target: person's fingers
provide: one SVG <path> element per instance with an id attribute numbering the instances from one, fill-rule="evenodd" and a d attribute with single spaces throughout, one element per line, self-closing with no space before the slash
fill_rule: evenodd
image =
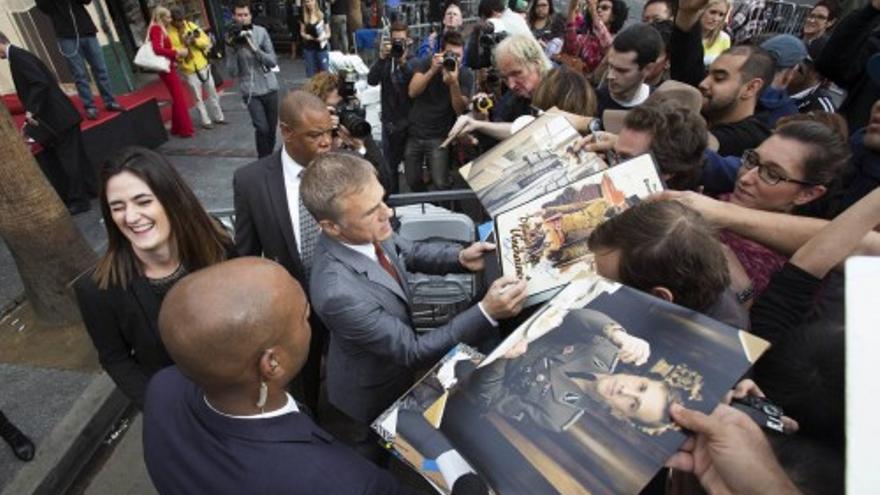
<path id="1" fill-rule="evenodd" d="M 695 463 L 693 455 L 688 452 L 683 452 L 679 451 L 672 455 L 665 464 L 664 466 L 686 472 L 694 472 Z"/>
<path id="2" fill-rule="evenodd" d="M 480 244 L 480 250 L 484 252 L 491 251 L 495 250 L 497 246 L 493 243 L 480 241 L 479 246 Z"/>
<path id="3" fill-rule="evenodd" d="M 708 416 L 698 411 L 689 409 L 677 403 L 671 405 L 669 410 L 670 414 L 677 424 L 689 430 L 700 433 L 707 433 L 711 432 L 714 426 L 713 420 Z"/>
<path id="4" fill-rule="evenodd" d="M 738 398 L 742 398 L 748 395 L 754 395 L 760 397 L 765 398 L 765 395 L 754 381 L 750 379 L 745 379 L 736 384 L 734 391 L 734 397 Z"/>
<path id="5" fill-rule="evenodd" d="M 783 429 L 784 433 L 789 434 L 793 434 L 799 431 L 799 423 L 795 420 L 787 416 L 782 416 L 781 420 L 783 424 Z"/>
<path id="6" fill-rule="evenodd" d="M 723 397 L 721 402 L 728 405 L 731 404 L 732 400 L 734 397 L 734 390 L 730 390 Z"/>

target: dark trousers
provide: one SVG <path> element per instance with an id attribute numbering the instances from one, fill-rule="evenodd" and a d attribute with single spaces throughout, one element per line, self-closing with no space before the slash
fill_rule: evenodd
<path id="1" fill-rule="evenodd" d="M 333 432 L 341 441 L 349 446 L 362 456 L 382 468 L 387 468 L 390 460 L 390 452 L 379 444 L 380 438 L 369 426 L 351 418 L 340 412 L 340 420 L 337 427 L 333 427 Z"/>
<path id="2" fill-rule="evenodd" d="M 316 313 L 311 313 L 310 324 L 312 332 L 307 360 L 300 372 L 290 385 L 290 391 L 296 399 L 310 408 L 314 419 L 318 420 L 318 409 L 321 381 L 321 365 L 323 357 L 326 353 L 327 341 L 327 332 Z"/>
<path id="3" fill-rule="evenodd" d="M 392 189 L 387 193 L 394 194 L 399 192 L 399 185 L 398 172 L 400 163 L 403 161 L 406 144 L 406 130 L 392 134 L 387 132 L 387 128 L 390 124 L 383 123 L 382 134 L 382 150 L 389 168 L 393 184 Z"/>
<path id="4" fill-rule="evenodd" d="M 49 159 L 50 166 L 60 173 L 60 180 L 56 184 L 56 190 L 67 205 L 87 203 L 89 194 L 94 195 L 97 189 L 95 171 L 84 149 L 80 127 L 77 125 L 59 134 L 56 141 L 44 149 Z"/>
<path id="5" fill-rule="evenodd" d="M 273 91 L 263 95 L 245 95 L 244 97 L 255 131 L 255 136 L 257 152 L 260 158 L 270 155 L 274 151 L 276 136 L 276 129 L 278 121 L 278 91 Z"/>
<path id="6" fill-rule="evenodd" d="M 428 189 L 423 178 L 423 168 L 427 167 L 431 178 L 432 190 L 443 190 L 449 187 L 449 157 L 447 149 L 440 147 L 445 138 L 423 139 L 410 136 L 407 139 L 404 153 L 405 171 L 406 180 L 411 192 L 422 192 Z"/>

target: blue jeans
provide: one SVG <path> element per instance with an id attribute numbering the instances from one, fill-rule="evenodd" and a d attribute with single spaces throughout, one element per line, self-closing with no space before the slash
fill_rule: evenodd
<path id="1" fill-rule="evenodd" d="M 278 91 L 272 91 L 264 95 L 252 95 L 249 100 L 247 96 L 244 97 L 255 131 L 255 137 L 258 156 L 261 158 L 271 154 L 274 150 L 276 138 L 276 130 L 278 123 Z"/>
<path id="2" fill-rule="evenodd" d="M 100 45 L 95 36 L 85 36 L 79 38 L 78 43 L 76 38 L 59 38 L 58 41 L 60 50 L 67 60 L 70 69 L 74 77 L 77 92 L 85 108 L 95 108 L 95 103 L 91 92 L 89 79 L 85 64 L 87 60 L 93 77 L 96 82 L 105 106 L 115 102 L 111 89 L 106 65 Z"/>
<path id="3" fill-rule="evenodd" d="M 306 74 L 308 78 L 310 78 L 320 72 L 327 71 L 329 67 L 329 52 L 326 50 L 303 49 L 303 59 L 305 64 Z"/>

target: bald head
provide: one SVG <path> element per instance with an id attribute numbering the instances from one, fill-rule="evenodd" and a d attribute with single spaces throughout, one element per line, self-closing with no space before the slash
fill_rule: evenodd
<path id="1" fill-rule="evenodd" d="M 160 311 L 159 324 L 162 340 L 172 358 L 181 370 L 207 392 L 222 390 L 227 392 L 247 388 L 265 378 L 260 376 L 261 361 L 267 353 L 285 370 L 285 376 L 277 376 L 281 388 L 301 369 L 307 355 L 310 332 L 305 294 L 297 282 L 277 263 L 258 258 L 238 258 L 197 271 L 178 282 L 167 295 Z"/>
<path id="2" fill-rule="evenodd" d="M 327 106 L 320 98 L 313 94 L 305 91 L 296 90 L 288 92 L 282 101 L 279 115 L 281 122 L 292 128 L 296 128 L 302 121 L 303 114 L 308 113 L 318 113 L 327 112 Z"/>

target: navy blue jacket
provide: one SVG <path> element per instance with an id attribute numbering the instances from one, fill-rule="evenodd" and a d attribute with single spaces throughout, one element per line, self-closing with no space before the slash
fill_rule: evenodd
<path id="1" fill-rule="evenodd" d="M 182 375 L 175 365 L 156 374 L 148 385 L 144 415 L 143 441 L 145 463 L 154 485 L 161 494 L 283 494 L 287 495 L 306 494 L 334 495 L 355 494 L 396 494 L 404 492 L 388 472 L 380 469 L 337 441 L 303 413 L 291 413 L 268 419 L 237 419 L 224 416 L 212 410 L 206 403 L 199 387 Z"/>

